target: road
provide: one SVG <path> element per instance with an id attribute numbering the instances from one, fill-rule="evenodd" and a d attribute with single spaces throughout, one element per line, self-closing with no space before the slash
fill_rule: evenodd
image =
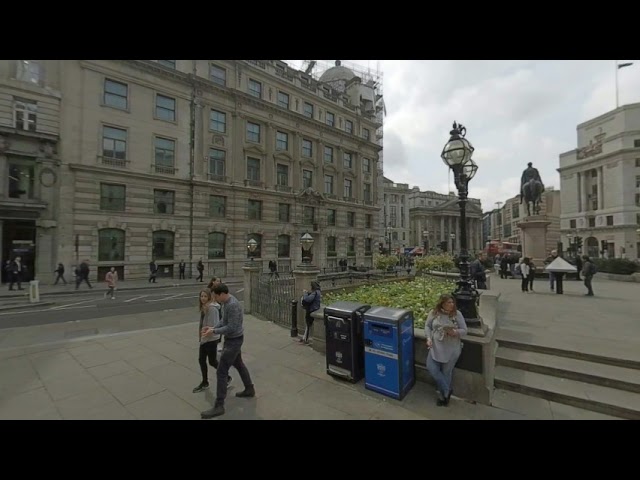
<path id="1" fill-rule="evenodd" d="M 194 319 L 197 318 L 197 299 L 200 288 L 196 285 L 188 285 L 163 289 L 151 288 L 142 290 L 118 291 L 115 299 L 104 298 L 104 288 L 95 288 L 95 292 L 78 295 L 73 293 L 50 296 L 42 299 L 48 301 L 55 301 L 55 305 L 0 312 L 0 329 L 68 322 L 158 311 L 167 311 L 194 306 Z M 242 283 L 228 283 L 230 291 L 239 300 L 243 300 L 243 288 Z"/>

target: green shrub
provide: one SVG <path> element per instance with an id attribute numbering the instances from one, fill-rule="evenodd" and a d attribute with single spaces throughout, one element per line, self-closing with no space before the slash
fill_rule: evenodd
<path id="1" fill-rule="evenodd" d="M 455 266 L 454 260 L 452 256 L 445 253 L 446 254 L 430 255 L 417 259 L 416 262 L 416 268 L 418 272 L 427 271 L 438 271 L 449 272 L 454 270 Z"/>
<path id="2" fill-rule="evenodd" d="M 366 285 L 349 292 L 342 290 L 328 293 L 323 296 L 323 305 L 327 306 L 338 301 L 347 301 L 358 302 L 374 306 L 383 306 L 410 310 L 414 313 L 415 328 L 423 328 L 428 313 L 435 305 L 441 294 L 454 292 L 456 285 L 452 281 L 433 278 L 417 278 L 413 281 L 407 282 L 392 282 L 373 285 Z"/>
<path id="3" fill-rule="evenodd" d="M 380 270 L 384 270 L 386 271 L 389 267 L 393 267 L 398 264 L 398 258 L 395 256 L 384 255 L 374 254 L 373 260 L 375 268 Z"/>
<path id="4" fill-rule="evenodd" d="M 611 259 L 592 259 L 599 272 L 627 275 L 634 273 L 639 270 L 637 264 L 631 260 L 619 258 L 615 258 Z"/>

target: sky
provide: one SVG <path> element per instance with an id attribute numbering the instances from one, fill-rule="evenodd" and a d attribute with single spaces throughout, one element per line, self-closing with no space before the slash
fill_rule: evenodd
<path id="1" fill-rule="evenodd" d="M 394 182 L 445 193 L 456 190 L 448 170 L 440 157 L 443 147 L 448 140 L 453 120 L 467 127 L 467 138 L 475 148 L 473 158 L 480 168 L 469 186 L 469 197 L 480 198 L 484 212 L 518 194 L 521 173 L 530 161 L 539 171 L 545 185 L 560 189 L 558 167 L 560 154 L 576 148 L 578 124 L 615 109 L 615 60 L 538 61 L 534 60 L 434 60 L 346 60 L 373 69 L 379 65 L 383 75 L 383 91 L 387 113 L 384 126 L 384 174 Z M 618 70 L 619 105 L 640 102 L 640 60 L 618 60 L 619 64 L 633 61 L 634 65 Z M 285 61 L 298 69 L 303 60 Z"/>

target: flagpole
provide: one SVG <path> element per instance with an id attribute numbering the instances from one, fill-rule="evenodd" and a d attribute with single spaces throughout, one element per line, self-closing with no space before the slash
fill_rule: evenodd
<path id="1" fill-rule="evenodd" d="M 615 65 L 615 91 L 616 101 L 615 105 L 616 109 L 618 108 L 619 104 L 619 100 L 618 79 L 618 71 L 619 69 L 617 60 L 614 60 Z"/>

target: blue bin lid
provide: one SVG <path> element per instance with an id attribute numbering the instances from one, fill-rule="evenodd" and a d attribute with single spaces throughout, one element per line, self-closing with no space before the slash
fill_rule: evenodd
<path id="1" fill-rule="evenodd" d="M 371 320 L 379 322 L 397 324 L 409 316 L 413 318 L 413 312 L 410 310 L 387 307 L 374 307 L 364 313 L 364 321 Z"/>
<path id="2" fill-rule="evenodd" d="M 350 314 L 361 309 L 363 307 L 369 308 L 369 305 L 358 302 L 344 301 L 338 301 L 324 308 L 324 312 L 327 314 L 336 314 L 334 313 Z"/>

